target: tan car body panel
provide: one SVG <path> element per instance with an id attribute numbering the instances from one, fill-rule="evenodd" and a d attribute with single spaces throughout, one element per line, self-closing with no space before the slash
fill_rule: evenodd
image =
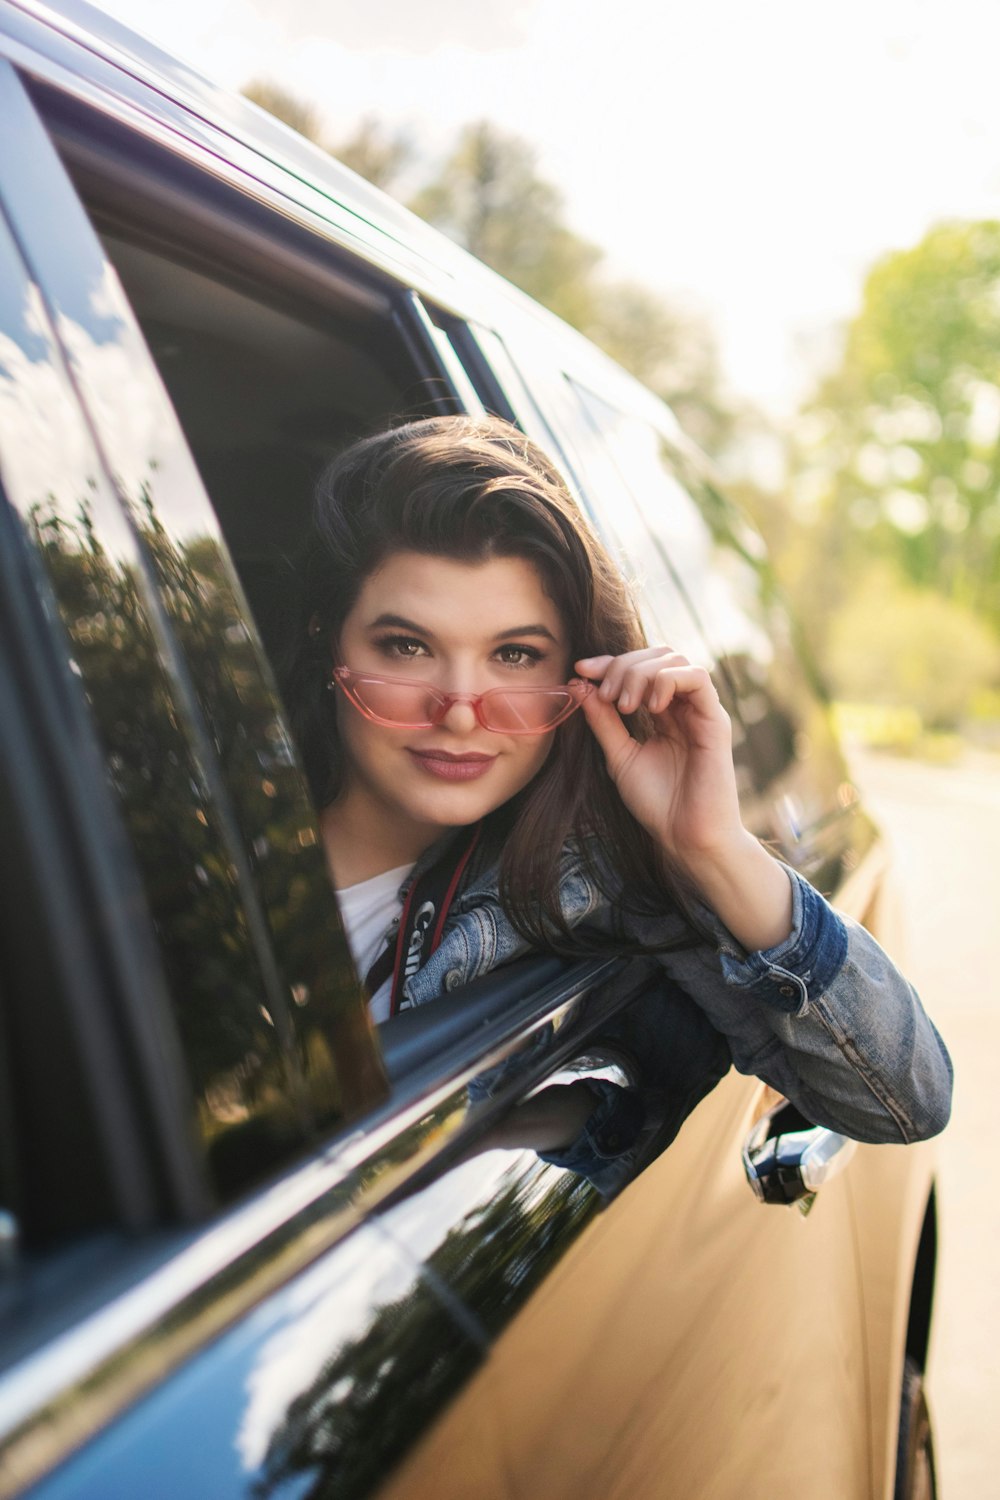
<path id="1" fill-rule="evenodd" d="M 860 1303 L 851 1202 L 844 1178 L 827 1185 L 810 1214 L 759 1205 L 745 1181 L 738 1149 L 758 1107 L 759 1083 L 731 1075 L 687 1122 L 677 1143 L 581 1237 L 525 1311 L 499 1339 L 482 1371 L 383 1492 L 394 1500 L 426 1495 L 508 1497 L 514 1500 L 646 1500 L 668 1493 L 708 1500 L 733 1500 L 751 1472 L 760 1493 L 823 1497 L 869 1493 L 865 1336 L 861 1316 L 845 1325 L 842 1308 Z M 817 1455 L 816 1433 L 838 1432 L 836 1449 Z M 811 1325 L 782 1311 L 810 1307 Z"/>
<path id="2" fill-rule="evenodd" d="M 738 1146 L 773 1094 L 757 1081 L 730 1074 L 686 1123 L 676 1143 L 583 1234 L 542 1289 L 498 1341 L 480 1371 L 382 1491 L 383 1500 L 538 1500 L 661 1500 L 666 1493 L 681 1500 L 734 1500 L 752 1473 L 755 1493 L 805 1500 L 867 1495 L 888 1500 L 893 1491 L 899 1392 L 915 1259 L 931 1183 L 934 1148 L 860 1147 L 846 1174 L 823 1187 L 809 1215 L 755 1202 L 743 1175 Z M 883 851 L 875 848 L 840 892 L 839 907 L 879 931 L 878 915 L 895 911 Z M 817 1434 L 837 1432 L 836 1446 L 818 1451 Z M 900 1149 L 916 1152 L 908 1173 L 898 1170 Z M 842 1309 L 854 1305 L 858 1319 L 845 1326 Z M 886 946 L 899 939 L 887 921 Z"/>

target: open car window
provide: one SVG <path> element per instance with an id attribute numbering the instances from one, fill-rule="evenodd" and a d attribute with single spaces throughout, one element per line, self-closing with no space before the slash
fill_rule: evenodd
<path id="1" fill-rule="evenodd" d="M 156 533 L 166 554 L 158 579 L 224 782 L 234 801 L 255 888 L 263 893 L 271 944 L 292 1028 L 258 1005 L 255 1026 L 306 1034 L 307 1095 L 320 1124 L 378 1094 L 363 1076 L 377 1056 L 354 1005 L 352 1026 L 335 1024 L 351 1007 L 343 989 L 357 986 L 345 966 L 325 1015 L 333 1018 L 333 1087 L 321 1085 L 323 1027 L 307 1028 L 310 1012 L 323 1021 L 309 936 L 337 928 L 334 900 L 318 854 L 289 879 L 277 846 L 300 845 L 312 835 L 299 816 L 281 819 L 281 777 L 291 774 L 290 746 L 271 734 L 266 696 L 255 697 L 253 648 L 241 623 L 242 592 L 275 673 L 289 649 L 294 617 L 295 557 L 319 474 L 334 455 L 355 438 L 393 422 L 482 405 L 455 351 L 454 320 L 424 309 L 418 297 L 280 220 L 266 221 L 234 196 L 193 177 L 184 200 L 174 192 L 166 215 L 149 160 L 143 193 L 123 141 L 121 164 L 96 159 L 85 121 L 56 111 L 47 122 L 165 387 L 218 522 L 218 541 L 175 560 L 165 534 Z M 467 1055 L 484 1039 L 459 1006 L 454 1013 L 415 1016 L 379 1035 L 389 1073 L 397 1088 L 437 1057 Z M 235 1123 L 248 1097 L 273 1097 L 275 1086 L 259 1075 L 218 1080 L 208 1101 L 209 1112 Z M 221 547 L 236 566 L 238 592 L 227 589 Z M 194 594 L 177 599 L 177 581 L 192 569 Z M 519 1018 L 539 981 L 522 984 Z M 242 743 L 249 720 L 253 750 Z M 496 1001 L 482 1002 L 496 1019 Z"/>

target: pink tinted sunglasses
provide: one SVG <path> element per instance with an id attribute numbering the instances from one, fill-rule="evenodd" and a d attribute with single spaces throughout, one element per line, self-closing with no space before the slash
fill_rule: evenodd
<path id="1" fill-rule="evenodd" d="M 533 735 L 547 732 L 564 722 L 579 706 L 592 689 L 592 684 L 583 684 L 578 688 L 568 686 L 496 688 L 481 694 L 449 694 L 425 682 L 354 671 L 346 666 L 335 666 L 330 686 L 339 686 L 351 703 L 369 720 L 386 726 L 412 729 L 433 727 L 441 723 L 454 703 L 469 703 L 480 725 L 488 731 L 514 735 Z"/>

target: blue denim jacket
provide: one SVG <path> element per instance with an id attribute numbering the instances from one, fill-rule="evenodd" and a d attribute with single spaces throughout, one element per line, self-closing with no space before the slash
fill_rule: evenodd
<path id="1" fill-rule="evenodd" d="M 785 865 L 793 889 L 793 926 L 787 939 L 768 951 L 747 953 L 708 907 L 697 908 L 698 935 L 680 913 L 625 918 L 626 934 L 649 945 L 693 937 L 691 946 L 633 960 L 648 966 L 655 979 L 641 999 L 623 1010 L 618 1037 L 639 1063 L 641 1110 L 608 1085 L 581 1138 L 566 1152 L 550 1158 L 594 1176 L 601 1162 L 619 1161 L 610 1179 L 621 1180 L 636 1157 L 637 1118 L 655 1116 L 656 1149 L 663 1149 L 696 1103 L 733 1064 L 740 1072 L 759 1077 L 789 1099 L 810 1120 L 861 1141 L 907 1143 L 933 1136 L 947 1124 L 953 1075 L 947 1051 L 913 989 L 864 927 L 836 912 L 803 877 Z M 498 870 L 494 867 L 473 875 L 453 907 L 439 948 L 404 987 L 408 1003 L 421 1005 L 530 950 L 504 913 L 498 897 Z M 569 850 L 564 856 L 560 892 L 563 914 L 571 927 L 611 932 L 611 903 Z"/>

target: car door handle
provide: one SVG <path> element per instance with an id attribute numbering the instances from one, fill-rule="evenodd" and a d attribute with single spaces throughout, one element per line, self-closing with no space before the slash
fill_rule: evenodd
<path id="1" fill-rule="evenodd" d="M 843 1170 L 854 1155 L 857 1143 L 844 1135 L 808 1122 L 786 1101 L 763 1115 L 753 1126 L 744 1143 L 742 1154 L 747 1179 L 757 1198 L 764 1203 L 790 1205 L 797 1204 L 803 1213 L 807 1213 L 819 1188 Z"/>

